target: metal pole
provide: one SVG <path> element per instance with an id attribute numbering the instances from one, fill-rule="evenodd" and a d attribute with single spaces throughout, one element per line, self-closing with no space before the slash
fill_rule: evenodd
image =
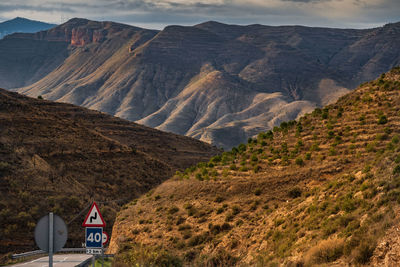
<path id="1" fill-rule="evenodd" d="M 53 218 L 53 214 L 51 211 L 49 214 L 49 267 L 53 267 L 53 229 L 54 225 Z"/>
<path id="2" fill-rule="evenodd" d="M 104 267 L 104 250 L 102 247 L 101 251 L 102 249 L 101 260 L 102 267 Z"/>
<path id="3" fill-rule="evenodd" d="M 95 261 L 96 255 L 93 255 L 92 260 L 92 266 L 95 267 L 95 263 L 96 259 Z"/>

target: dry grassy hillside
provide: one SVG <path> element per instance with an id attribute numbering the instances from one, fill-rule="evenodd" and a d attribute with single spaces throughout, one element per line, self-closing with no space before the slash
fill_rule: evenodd
<path id="1" fill-rule="evenodd" d="M 0 89 L 0 254 L 34 249 L 33 230 L 38 219 L 52 210 L 68 223 L 69 239 L 67 246 L 80 247 L 83 240 L 81 225 L 86 212 L 79 213 L 94 200 L 98 201 L 104 217 L 108 225 L 107 229 L 110 233 L 116 213 L 123 204 L 149 190 L 169 177 L 178 169 L 183 169 L 202 160 L 208 159 L 220 151 L 209 145 L 190 138 L 162 132 L 98 112 L 89 110 L 71 105 L 30 98 Z"/>
<path id="2" fill-rule="evenodd" d="M 369 262 L 376 246 L 387 231 L 399 221 L 400 184 L 400 68 L 396 68 L 374 81 L 363 84 L 355 91 L 339 99 L 337 103 L 318 109 L 296 121 L 285 122 L 271 131 L 259 134 L 258 138 L 213 158 L 209 161 L 176 173 L 174 177 L 128 205 L 118 215 L 114 228 L 110 248 L 110 253 L 118 253 L 116 266 L 148 265 L 165 266 L 248 266 L 310 266 L 320 264 L 340 266 L 351 264 L 365 264 Z"/>

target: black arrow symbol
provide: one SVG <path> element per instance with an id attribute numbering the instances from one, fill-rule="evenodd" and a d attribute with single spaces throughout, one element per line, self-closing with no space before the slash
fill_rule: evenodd
<path id="1" fill-rule="evenodd" d="M 90 217 L 89 219 L 91 224 L 92 222 L 92 220 L 96 220 L 97 218 L 97 212 L 95 212 L 95 215 Z"/>

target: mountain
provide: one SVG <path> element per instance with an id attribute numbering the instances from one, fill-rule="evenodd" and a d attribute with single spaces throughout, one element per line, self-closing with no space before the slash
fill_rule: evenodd
<path id="1" fill-rule="evenodd" d="M 0 39 L 9 34 L 15 33 L 16 32 L 20 32 L 31 33 L 40 31 L 47 30 L 56 26 L 56 24 L 51 24 L 38 21 L 31 20 L 24 18 L 18 17 L 13 19 L 6 21 L 0 23 Z"/>
<path id="2" fill-rule="evenodd" d="M 226 149 L 235 146 L 260 132 L 270 129 L 284 121 L 297 118 L 319 106 L 330 103 L 356 87 L 359 83 L 373 79 L 394 66 L 400 64 L 400 23 L 388 24 L 379 28 L 362 30 L 319 28 L 296 26 L 273 27 L 260 25 L 236 26 L 211 21 L 190 27 L 170 26 L 161 31 L 153 31 L 111 22 L 98 22 L 81 19 L 72 19 L 66 23 L 50 30 L 32 34 L 14 34 L 0 41 L 0 84 L 7 88 L 32 96 L 42 95 L 46 99 L 70 103 L 98 110 L 162 130 L 190 136 Z"/>
<path id="3" fill-rule="evenodd" d="M 400 66 L 372 81 L 362 84 L 359 88 L 322 109 L 318 108 L 295 121 L 284 122 L 272 131 L 258 133 L 257 137 L 231 150 L 179 173 L 147 194 L 130 203 L 118 216 L 113 229 L 109 253 L 116 253 L 115 264 L 119 266 L 334 266 L 357 266 L 369 263 L 373 266 L 397 266 L 400 261 L 399 252 L 400 236 L 399 232 L 400 188 Z"/>
<path id="4" fill-rule="evenodd" d="M 8 252 L 27 251 L 34 249 L 33 230 L 39 218 L 51 211 L 62 217 L 68 225 L 69 235 L 67 246 L 81 247 L 83 230 L 81 226 L 90 203 L 96 199 L 107 225 L 107 231 L 111 233 L 113 222 L 117 213 L 124 204 L 146 192 L 172 175 L 177 170 L 181 170 L 197 162 L 206 160 L 220 151 L 215 148 L 192 138 L 166 133 L 105 114 L 72 105 L 31 98 L 1 89 L 0 94 L 0 255 Z"/>

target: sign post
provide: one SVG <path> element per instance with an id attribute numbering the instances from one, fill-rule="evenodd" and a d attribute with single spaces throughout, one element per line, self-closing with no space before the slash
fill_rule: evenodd
<path id="1" fill-rule="evenodd" d="M 67 227 L 65 223 L 59 216 L 49 213 L 49 214 L 41 218 L 38 222 L 35 228 L 35 241 L 39 248 L 44 251 L 48 252 L 49 258 L 49 267 L 53 267 L 53 254 L 61 249 L 65 244 L 67 240 L 68 234 Z"/>
<path id="2" fill-rule="evenodd" d="M 53 267 L 53 224 L 54 222 L 53 217 L 54 217 L 52 212 L 50 213 L 49 214 L 49 267 Z"/>
<path id="3" fill-rule="evenodd" d="M 103 255 L 103 246 L 108 240 L 108 235 L 103 231 L 103 227 L 106 225 L 98 207 L 94 201 L 82 225 L 85 229 L 85 235 L 86 253 L 94 255 L 93 257 L 95 258 L 95 255 Z M 93 265 L 94 267 L 94 262 Z"/>

